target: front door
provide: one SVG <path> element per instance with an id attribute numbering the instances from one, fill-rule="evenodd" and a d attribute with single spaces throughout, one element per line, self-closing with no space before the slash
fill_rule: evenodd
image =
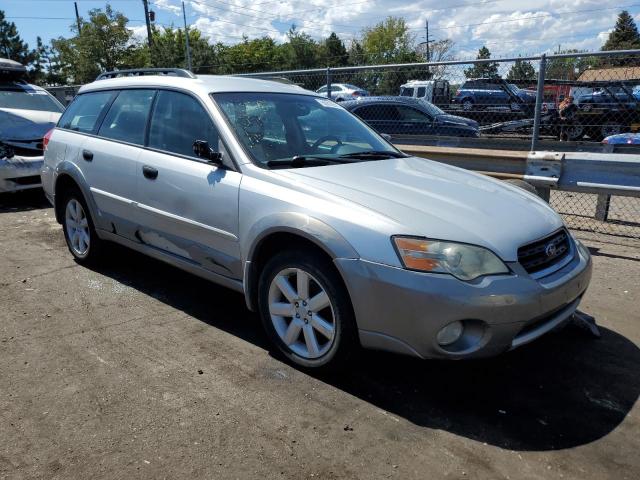
<path id="1" fill-rule="evenodd" d="M 238 240 L 238 199 L 241 174 L 215 165 L 195 155 L 193 151 L 194 140 L 205 140 L 215 151 L 221 151 L 222 145 L 216 128 L 210 116 L 200 101 L 190 95 L 174 91 L 159 90 L 151 118 L 147 149 L 139 156 L 137 164 L 137 182 L 141 199 L 138 205 L 141 221 L 138 236 L 141 242 L 219 274 L 232 278 L 241 278 L 241 265 Z"/>

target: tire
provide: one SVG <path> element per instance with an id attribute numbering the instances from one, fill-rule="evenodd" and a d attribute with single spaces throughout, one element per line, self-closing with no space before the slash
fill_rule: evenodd
<path id="1" fill-rule="evenodd" d="M 471 99 L 467 98 L 466 98 L 461 102 L 462 108 L 465 111 L 471 111 L 473 108 L 473 102 Z"/>
<path id="2" fill-rule="evenodd" d="M 523 180 L 517 179 L 506 179 L 508 180 L 504 180 L 505 182 L 522 189 L 537 196 L 540 196 L 537 190 L 534 186 L 527 182 Z"/>
<path id="3" fill-rule="evenodd" d="M 62 225 L 65 238 L 68 247 L 75 260 L 81 264 L 96 264 L 102 258 L 104 249 L 104 242 L 97 235 L 93 221 L 85 199 L 80 190 L 76 188 L 72 188 L 63 193 L 62 200 Z"/>
<path id="4" fill-rule="evenodd" d="M 340 276 L 331 263 L 323 256 L 310 250 L 289 250 L 276 255 L 268 261 L 261 272 L 258 285 L 259 309 L 263 325 L 271 341 L 288 360 L 298 366 L 316 371 L 333 371 L 345 364 L 347 358 L 358 346 L 355 320 L 350 298 Z M 300 294 L 298 282 L 302 281 L 303 288 L 305 276 L 300 273 L 307 275 L 307 292 Z M 327 297 L 322 296 L 323 291 Z"/>
<path id="5" fill-rule="evenodd" d="M 598 130 L 597 135 L 597 141 L 601 141 L 608 136 L 613 135 L 619 134 L 624 132 L 623 126 L 614 121 L 607 121 L 602 124 Z"/>
<path id="6" fill-rule="evenodd" d="M 585 134 L 585 127 L 578 123 L 564 127 L 564 131 L 566 135 L 566 141 L 577 141 L 583 138 Z"/>
<path id="7" fill-rule="evenodd" d="M 520 103 L 513 101 L 511 102 L 510 103 L 510 110 L 513 112 L 519 112 L 522 110 L 521 105 Z"/>

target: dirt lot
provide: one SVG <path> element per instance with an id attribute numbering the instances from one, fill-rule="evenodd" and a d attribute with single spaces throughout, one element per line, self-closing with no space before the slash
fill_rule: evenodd
<path id="1" fill-rule="evenodd" d="M 576 328 L 570 328 L 491 361 L 449 363 L 420 361 L 378 353 L 365 353 L 340 376 L 320 379 L 293 369 L 270 354 L 256 316 L 247 312 L 239 295 L 123 249 L 115 249 L 112 264 L 95 271 L 76 265 L 66 250 L 60 227 L 39 194 L 0 197 L 0 460 L 0 478 L 22 479 L 247 478 L 329 479 L 488 478 L 640 479 L 640 348 L 640 246 L 637 242 L 580 233 L 594 254 L 595 278 L 582 306 L 602 325 L 602 339 L 594 340 Z"/>

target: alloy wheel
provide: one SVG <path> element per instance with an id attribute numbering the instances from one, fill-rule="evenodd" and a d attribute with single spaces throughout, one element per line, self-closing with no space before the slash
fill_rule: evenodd
<path id="1" fill-rule="evenodd" d="M 277 273 L 271 282 L 269 290 L 268 303 L 270 318 L 276 333 L 282 342 L 295 354 L 306 359 L 313 359 L 321 357 L 330 350 L 334 342 L 336 329 L 336 320 L 333 307 L 326 290 L 317 279 L 307 272 L 299 268 L 287 268 Z"/>
<path id="2" fill-rule="evenodd" d="M 73 253 L 80 257 L 86 256 L 89 250 L 90 244 L 90 233 L 88 219 L 82 206 L 77 199 L 71 198 L 67 204 L 65 212 L 65 224 L 68 241 Z"/>

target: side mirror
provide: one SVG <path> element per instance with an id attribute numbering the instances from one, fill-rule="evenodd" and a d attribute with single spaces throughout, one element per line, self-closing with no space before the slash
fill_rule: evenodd
<path id="1" fill-rule="evenodd" d="M 221 152 L 216 152 L 209 144 L 206 140 L 195 140 L 193 144 L 193 150 L 196 156 L 200 158 L 206 159 L 208 162 L 219 166 L 223 166 L 222 159 L 223 156 Z"/>

